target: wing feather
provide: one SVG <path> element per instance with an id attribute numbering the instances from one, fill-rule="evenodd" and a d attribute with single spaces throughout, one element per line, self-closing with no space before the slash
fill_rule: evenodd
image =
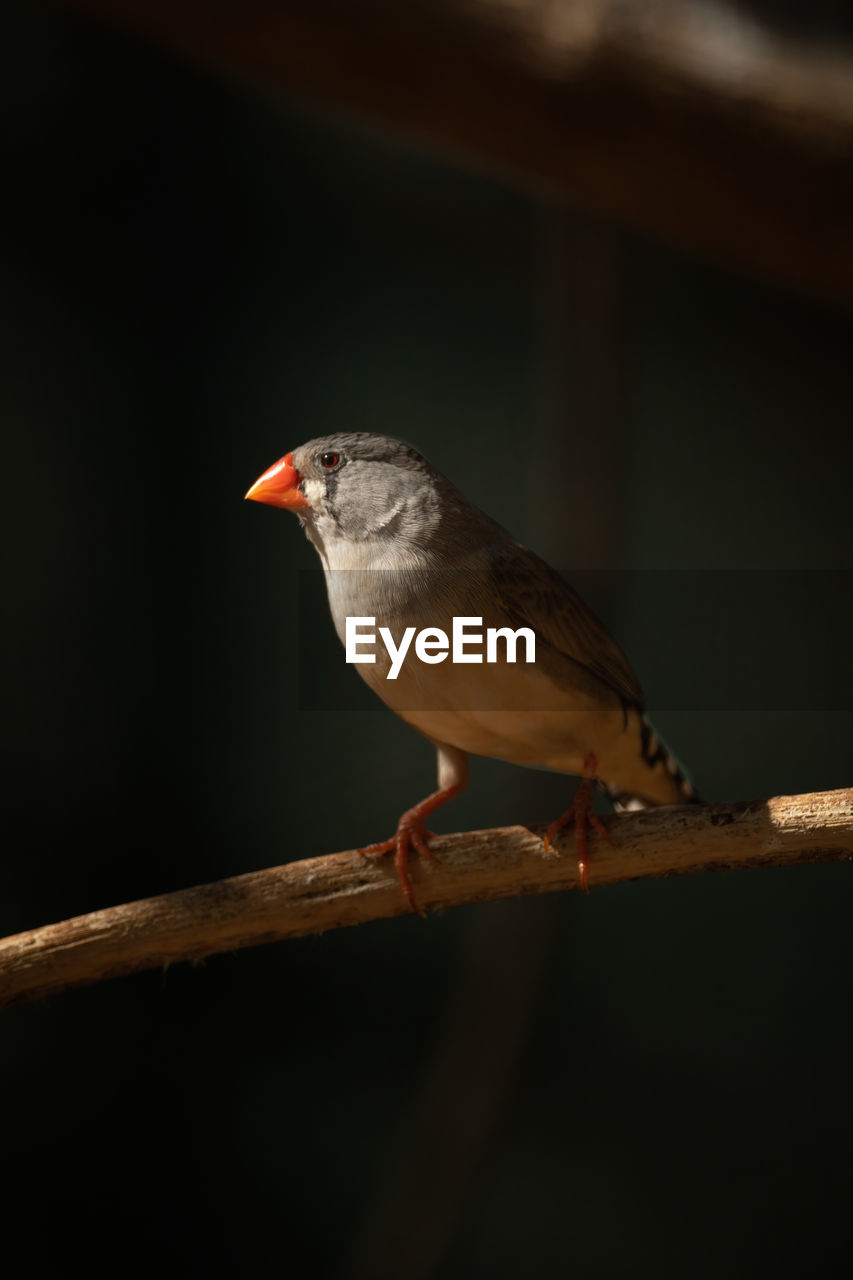
<path id="1" fill-rule="evenodd" d="M 545 562 L 526 548 L 516 544 L 499 549 L 491 559 L 494 591 L 501 608 L 515 628 L 528 625 L 537 635 L 537 655 L 540 644 L 545 644 L 552 657 L 560 657 L 583 668 L 610 688 L 626 705 L 642 709 L 643 695 L 638 680 L 621 648 L 576 592 Z"/>

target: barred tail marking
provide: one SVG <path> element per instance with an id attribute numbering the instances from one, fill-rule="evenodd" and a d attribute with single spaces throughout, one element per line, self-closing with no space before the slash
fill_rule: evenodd
<path id="1" fill-rule="evenodd" d="M 678 761 L 659 737 L 646 717 L 642 715 L 639 719 L 640 731 L 640 751 L 643 761 L 651 770 L 661 765 L 672 780 L 681 798 L 684 803 L 702 803 L 701 799 Z M 618 813 L 655 807 L 654 803 L 639 793 L 626 790 L 615 784 L 604 783 L 600 784 Z"/>

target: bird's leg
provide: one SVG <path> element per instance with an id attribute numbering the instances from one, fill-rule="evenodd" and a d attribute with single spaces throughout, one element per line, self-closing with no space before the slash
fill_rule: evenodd
<path id="1" fill-rule="evenodd" d="M 417 903 L 408 870 L 409 853 L 412 848 L 420 855 L 434 862 L 440 861 L 428 847 L 427 840 L 434 835 L 425 825 L 425 819 L 436 810 L 456 797 L 468 784 L 467 758 L 462 751 L 438 744 L 438 759 L 439 789 L 401 815 L 395 837 L 362 848 L 358 851 L 365 856 L 380 857 L 394 851 L 394 864 L 402 890 L 413 910 L 423 918 L 425 914 Z"/>
<path id="2" fill-rule="evenodd" d="M 408 863 L 410 848 L 429 860 L 439 862 L 428 846 L 427 841 L 434 834 L 425 827 L 424 819 L 441 806 L 454 798 L 463 789 L 459 784 L 438 790 L 402 814 L 399 820 L 396 835 L 390 839 L 361 848 L 359 852 L 364 855 L 378 857 L 394 851 L 395 855 L 394 863 L 401 887 L 413 910 L 423 917 L 424 913 L 416 901 L 412 884 L 408 872 Z"/>
<path id="3" fill-rule="evenodd" d="M 574 824 L 578 856 L 578 865 L 583 892 L 588 893 L 588 831 L 590 826 L 610 844 L 614 843 L 609 833 L 593 809 L 593 785 L 596 777 L 597 761 L 595 753 L 589 753 L 584 759 L 582 777 L 571 806 L 555 821 L 550 824 L 544 838 L 546 852 L 558 833 L 565 827 Z"/>

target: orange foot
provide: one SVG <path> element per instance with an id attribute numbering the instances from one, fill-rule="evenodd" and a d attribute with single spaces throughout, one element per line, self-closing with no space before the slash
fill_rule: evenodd
<path id="1" fill-rule="evenodd" d="M 615 844 L 609 833 L 593 809 L 593 784 L 596 776 L 597 760 L 594 753 L 589 753 L 584 760 L 582 780 L 576 791 L 572 805 L 555 821 L 548 827 L 544 840 L 546 852 L 557 834 L 565 827 L 574 825 L 575 829 L 581 887 L 585 893 L 589 893 L 588 880 L 588 833 L 590 826 L 610 844 Z"/>
<path id="2" fill-rule="evenodd" d="M 394 851 L 394 863 L 401 887 L 414 912 L 425 919 L 425 913 L 417 903 L 408 871 L 409 852 L 412 848 L 420 855 L 435 863 L 440 861 L 429 848 L 426 840 L 434 835 L 426 827 L 423 820 L 441 806 L 456 797 L 464 788 L 460 785 L 453 785 L 439 790 L 405 812 L 400 818 L 395 836 L 388 840 L 372 844 L 358 850 L 363 856 L 380 857 Z"/>

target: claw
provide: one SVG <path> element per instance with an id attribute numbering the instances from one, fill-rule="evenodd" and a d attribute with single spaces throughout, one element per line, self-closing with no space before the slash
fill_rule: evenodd
<path id="1" fill-rule="evenodd" d="M 396 835 L 390 839 L 372 844 L 358 850 L 365 857 L 380 857 L 394 851 L 394 863 L 401 889 L 414 912 L 425 919 L 425 913 L 417 902 L 408 870 L 409 853 L 411 849 L 427 860 L 437 863 L 441 861 L 429 848 L 427 840 L 434 838 L 434 833 L 425 827 L 424 818 L 436 809 L 456 796 L 463 789 L 460 784 L 441 789 L 403 814 L 399 820 Z"/>
<path id="2" fill-rule="evenodd" d="M 361 855 L 367 857 L 381 857 L 392 851 L 396 846 L 396 836 L 388 840 L 374 843 L 360 848 L 356 851 Z"/>
<path id="3" fill-rule="evenodd" d="M 610 844 L 614 842 L 607 829 L 593 809 L 593 783 L 596 775 L 597 759 L 591 752 L 584 760 L 582 779 L 577 789 L 571 806 L 560 817 L 550 824 L 544 838 L 544 847 L 548 852 L 554 839 L 560 831 L 574 825 L 578 855 L 578 866 L 582 888 L 585 893 L 589 893 L 588 876 L 589 862 L 588 833 L 590 827 Z"/>

